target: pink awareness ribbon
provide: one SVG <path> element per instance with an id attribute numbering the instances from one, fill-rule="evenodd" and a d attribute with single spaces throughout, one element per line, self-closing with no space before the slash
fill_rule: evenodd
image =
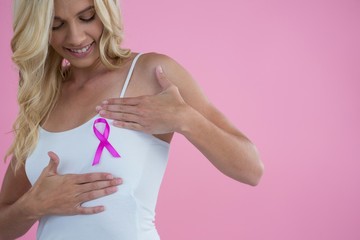
<path id="1" fill-rule="evenodd" d="M 100 142 L 96 151 L 95 156 L 93 161 L 92 166 L 99 164 L 102 152 L 104 148 L 104 147 L 111 153 L 113 157 L 121 157 L 117 151 L 115 149 L 109 142 L 107 139 L 108 139 L 110 131 L 110 128 L 108 122 L 103 118 L 99 118 L 95 120 L 93 125 L 93 129 L 96 136 L 99 140 Z M 105 124 L 105 128 L 103 133 L 100 133 L 96 127 L 97 122 L 98 123 L 103 123 Z"/>

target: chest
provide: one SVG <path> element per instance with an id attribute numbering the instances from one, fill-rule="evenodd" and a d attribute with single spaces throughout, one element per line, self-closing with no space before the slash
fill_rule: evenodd
<path id="1" fill-rule="evenodd" d="M 42 127 L 47 130 L 53 132 L 59 132 L 75 128 L 86 122 L 98 113 L 96 111 L 96 106 L 101 105 L 102 101 L 111 98 L 119 98 L 126 78 L 127 77 L 120 73 L 109 76 L 102 77 L 80 87 L 76 87 L 67 85 L 63 86 L 61 93 L 55 107 L 50 114 L 46 122 L 42 124 Z M 158 85 L 151 81 L 147 81 L 141 73 L 134 72 L 131 80 L 126 92 L 125 97 L 133 97 L 145 95 L 153 95 L 159 92 Z"/>
<path id="2" fill-rule="evenodd" d="M 107 172 L 111 173 L 115 176 L 120 176 L 125 179 L 130 183 L 136 185 L 140 178 L 144 166 L 148 163 L 154 163 L 156 166 L 156 161 L 163 162 L 167 156 L 168 144 L 159 140 L 151 135 L 136 131 L 118 128 L 110 126 L 109 133 L 107 137 L 107 141 L 120 156 L 114 156 L 111 152 L 108 147 L 98 148 L 102 141 L 94 134 L 93 127 L 93 123 L 97 117 L 95 116 L 83 125 L 71 130 L 58 133 L 53 133 L 40 129 L 38 143 L 34 151 L 29 157 L 26 162 L 27 175 L 32 184 L 36 181 L 41 172 L 47 165 L 49 161 L 48 152 L 53 151 L 60 157 L 60 163 L 58 169 L 59 174 L 79 173 L 100 172 Z M 97 164 L 93 164 L 97 153 L 101 155 Z"/>
<path id="3" fill-rule="evenodd" d="M 121 88 L 122 90 L 123 81 L 110 79 L 111 80 L 97 81 L 78 88 L 66 86 L 64 86 L 54 108 L 50 114 L 46 122 L 41 126 L 51 132 L 60 132 L 75 128 L 86 122 L 97 114 L 96 110 L 96 106 L 99 106 L 105 100 L 109 98 L 115 98 L 120 96 Z"/>

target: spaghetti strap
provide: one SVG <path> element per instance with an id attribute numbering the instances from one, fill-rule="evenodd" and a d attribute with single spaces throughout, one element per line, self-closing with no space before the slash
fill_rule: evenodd
<path id="1" fill-rule="evenodd" d="M 142 54 L 143 53 L 140 53 L 134 58 L 128 73 L 123 87 L 120 95 L 120 98 L 123 98 L 127 89 L 129 83 L 135 67 L 136 63 L 138 59 Z"/>

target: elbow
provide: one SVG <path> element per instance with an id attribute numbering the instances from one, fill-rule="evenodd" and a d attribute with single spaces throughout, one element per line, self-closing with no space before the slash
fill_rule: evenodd
<path id="1" fill-rule="evenodd" d="M 254 187 L 258 185 L 259 184 L 261 179 L 264 172 L 264 167 L 263 163 L 259 160 L 255 167 L 254 168 L 252 172 L 251 176 L 248 177 L 248 179 L 247 184 Z"/>
<path id="2" fill-rule="evenodd" d="M 256 186 L 259 184 L 262 177 L 264 173 L 264 165 L 259 156 L 259 154 L 257 149 L 252 143 L 250 154 L 246 155 L 246 160 L 238 161 L 237 169 L 237 173 L 235 179 L 236 180 L 250 186 Z"/>
<path id="3" fill-rule="evenodd" d="M 264 172 L 264 165 L 260 158 L 259 153 L 259 152 L 254 144 L 251 144 L 252 153 L 251 156 L 250 160 L 251 164 L 250 163 L 251 168 L 249 170 L 250 174 L 248 183 L 247 184 L 251 186 L 256 186 L 259 184 Z"/>

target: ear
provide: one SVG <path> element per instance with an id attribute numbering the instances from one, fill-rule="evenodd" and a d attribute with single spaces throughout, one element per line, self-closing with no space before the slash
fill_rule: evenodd
<path id="1" fill-rule="evenodd" d="M 159 64 L 156 68 L 156 76 L 159 83 L 163 90 L 167 89 L 168 88 L 172 85 L 171 81 L 169 81 L 162 68 Z"/>

